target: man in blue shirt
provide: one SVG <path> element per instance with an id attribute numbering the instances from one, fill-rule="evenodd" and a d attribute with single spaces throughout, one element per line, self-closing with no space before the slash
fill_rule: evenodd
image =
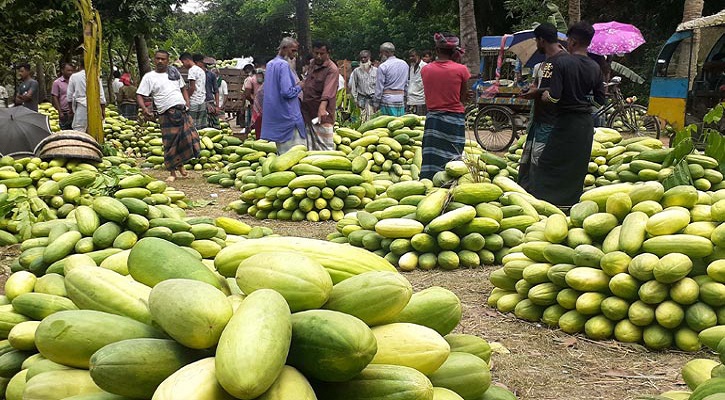
<path id="1" fill-rule="evenodd" d="M 265 74 L 262 123 L 262 138 L 276 143 L 278 154 L 283 154 L 296 145 L 306 145 L 305 127 L 301 113 L 299 96 L 301 89 L 298 78 L 290 66 L 290 61 L 296 56 L 298 49 L 298 43 L 294 38 L 286 37 L 280 42 L 278 56 L 267 63 Z"/>

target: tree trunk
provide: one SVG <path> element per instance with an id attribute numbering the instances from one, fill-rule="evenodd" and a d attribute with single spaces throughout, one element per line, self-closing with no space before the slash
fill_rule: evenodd
<path id="1" fill-rule="evenodd" d="M 107 50 L 108 54 L 109 70 L 110 71 L 108 75 L 106 84 L 107 86 L 108 99 L 107 100 L 109 104 L 114 103 L 115 105 L 116 101 L 115 94 L 113 90 L 113 83 L 114 77 L 113 79 L 114 64 L 112 51 L 113 43 L 113 37 L 109 35 L 108 45 Z"/>
<path id="2" fill-rule="evenodd" d="M 462 46 L 465 50 L 462 61 L 469 69 L 470 73 L 473 75 L 477 74 L 479 63 L 479 48 L 477 36 L 476 22 L 474 10 L 474 0 L 459 0 L 459 12 L 461 39 Z"/>
<path id="3" fill-rule="evenodd" d="M 678 50 L 681 54 L 679 59 L 683 61 L 677 67 L 677 76 L 687 77 L 689 73 L 689 83 L 690 89 L 696 76 L 700 38 L 700 30 L 696 29 L 693 33 L 693 37 L 691 41 L 685 40 L 680 45 Z M 685 22 L 702 17 L 702 13 L 704 5 L 704 0 L 686 0 L 684 5 L 682 22 Z M 685 60 L 690 60 L 689 64 Z"/>
<path id="4" fill-rule="evenodd" d="M 42 59 L 37 62 L 36 67 L 36 75 L 35 77 L 38 83 L 39 94 L 38 92 L 40 102 L 47 100 L 46 78 L 45 75 L 43 60 Z"/>
<path id="5" fill-rule="evenodd" d="M 579 22 L 581 19 L 581 5 L 580 0 L 568 0 L 568 11 L 569 25 Z"/>
<path id="6" fill-rule="evenodd" d="M 296 0 L 296 11 L 297 33 L 297 38 L 300 46 L 299 51 L 300 57 L 310 53 L 311 49 L 310 19 L 309 0 Z"/>
<path id="7" fill-rule="evenodd" d="M 145 38 L 142 34 L 134 36 L 134 42 L 136 50 L 136 53 L 139 70 L 139 76 L 141 77 L 152 70 L 147 44 Z"/>

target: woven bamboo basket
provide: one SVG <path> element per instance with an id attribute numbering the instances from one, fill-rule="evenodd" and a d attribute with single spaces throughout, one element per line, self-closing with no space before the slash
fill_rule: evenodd
<path id="1" fill-rule="evenodd" d="M 61 131 L 42 140 L 35 149 L 35 154 L 45 161 L 55 158 L 78 159 L 89 160 L 98 162 L 102 161 L 102 155 L 101 146 L 89 135 L 82 132 L 74 131 Z"/>

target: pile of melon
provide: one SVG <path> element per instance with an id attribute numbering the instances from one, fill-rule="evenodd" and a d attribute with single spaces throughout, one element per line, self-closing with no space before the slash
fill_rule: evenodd
<path id="1" fill-rule="evenodd" d="M 224 248 L 211 261 L 159 237 L 145 237 L 131 247 L 123 270 L 113 270 L 81 256 L 70 255 L 56 273 L 40 276 L 22 270 L 8 278 L 0 313 L 0 371 L 0 386 L 6 399 L 147 399 L 152 400 L 247 399 L 346 399 L 394 398 L 402 400 L 465 399 L 515 400 L 513 393 L 492 384 L 489 363 L 492 349 L 485 340 L 472 335 L 452 333 L 462 317 L 461 303 L 455 294 L 438 286 L 414 293 L 412 285 L 385 260 L 361 249 L 322 241 L 272 236 L 258 239 L 243 239 Z"/>
<path id="2" fill-rule="evenodd" d="M 489 279 L 495 287 L 487 302 L 503 312 L 513 312 L 517 317 L 531 321 L 540 321 L 569 333 L 581 333 L 598 340 L 613 338 L 623 342 L 642 343 L 653 350 L 674 347 L 687 351 L 697 351 L 701 346 L 701 334 L 709 328 L 725 324 L 725 191 L 701 192 L 690 186 L 677 186 L 667 190 L 657 181 L 637 184 L 622 184 L 606 186 L 585 192 L 579 203 L 572 207 L 569 218 L 556 213 L 528 227 L 522 243 L 514 247 L 502 258 L 503 268 L 493 271 Z"/>

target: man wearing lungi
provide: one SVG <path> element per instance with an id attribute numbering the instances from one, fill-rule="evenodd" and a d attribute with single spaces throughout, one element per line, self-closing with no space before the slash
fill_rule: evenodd
<path id="1" fill-rule="evenodd" d="M 188 175 L 184 168 L 184 164 L 188 161 L 199 156 L 200 148 L 199 136 L 188 113 L 189 99 L 184 82 L 179 71 L 173 67 L 169 67 L 169 53 L 164 50 L 157 50 L 154 57 L 155 70 L 144 75 L 137 91 L 137 102 L 144 116 L 148 119 L 153 119 L 154 115 L 144 102 L 144 96 L 152 98 L 161 129 L 164 152 L 164 164 L 170 175 L 167 181 L 172 183 L 176 178 L 177 170 L 184 178 Z"/>
<path id="2" fill-rule="evenodd" d="M 459 39 L 453 35 L 436 33 L 434 39 L 438 58 L 422 68 L 421 72 L 427 110 L 423 140 L 423 156 L 420 177 L 431 179 L 439 171 L 443 171 L 447 162 L 459 158 L 463 152 L 465 144 L 465 108 L 462 102 L 467 93 L 467 82 L 471 76 L 467 67 L 459 63 L 463 50 L 459 47 L 460 43 Z"/>
<path id="3" fill-rule="evenodd" d="M 571 26 L 567 34 L 569 54 L 559 56 L 552 60 L 551 78 L 542 77 L 541 88 L 549 88 L 542 93 L 542 99 L 555 105 L 556 120 L 552 131 L 538 161 L 538 168 L 531 171 L 529 189 L 530 193 L 540 199 L 545 200 L 557 206 L 567 207 L 577 203 L 582 193 L 592 146 L 594 126 L 591 114 L 592 100 L 595 104 L 603 104 L 605 100 L 604 81 L 599 65 L 587 55 L 587 50 L 594 34 L 594 28 L 589 24 L 582 21 Z"/>
<path id="4" fill-rule="evenodd" d="M 376 76 L 376 81 L 375 92 L 373 101 L 376 109 L 379 110 L 382 115 L 401 116 L 405 114 L 405 99 L 408 82 L 409 67 L 405 61 L 395 56 L 395 46 L 389 42 L 385 42 L 380 47 L 380 57 L 383 62 L 378 68 Z"/>

